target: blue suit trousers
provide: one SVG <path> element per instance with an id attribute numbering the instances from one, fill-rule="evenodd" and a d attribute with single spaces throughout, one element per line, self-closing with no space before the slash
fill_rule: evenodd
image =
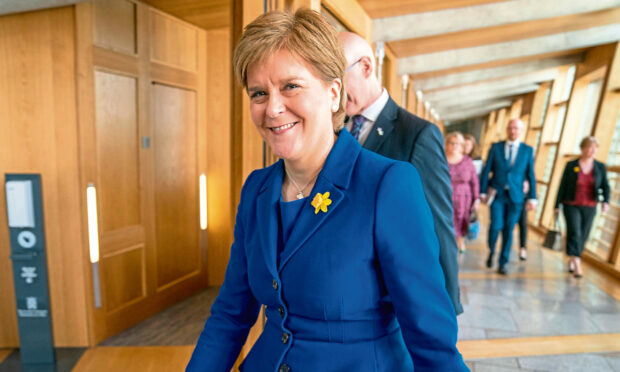
<path id="1" fill-rule="evenodd" d="M 491 222 L 488 237 L 488 242 L 491 255 L 494 254 L 497 240 L 500 230 L 502 233 L 502 241 L 501 252 L 499 262 L 500 267 L 505 266 L 509 261 L 512 242 L 512 235 L 514 227 L 519 218 L 524 203 L 514 203 L 506 193 L 502 193 L 491 203 Z"/>

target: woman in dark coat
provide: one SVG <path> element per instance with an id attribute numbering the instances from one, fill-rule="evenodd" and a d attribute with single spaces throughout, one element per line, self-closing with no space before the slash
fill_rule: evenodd
<path id="1" fill-rule="evenodd" d="M 564 170 L 555 204 L 556 216 L 559 212 L 559 204 L 563 203 L 563 213 L 565 217 L 567 228 L 567 235 L 566 250 L 569 257 L 568 270 L 577 278 L 582 277 L 582 269 L 580 263 L 580 258 L 589 235 L 596 212 L 597 203 L 602 200 L 602 213 L 608 212 L 610 191 L 605 164 L 593 159 L 599 146 L 596 138 L 589 136 L 582 140 L 580 146 L 582 154 L 579 158 L 568 162 Z"/>

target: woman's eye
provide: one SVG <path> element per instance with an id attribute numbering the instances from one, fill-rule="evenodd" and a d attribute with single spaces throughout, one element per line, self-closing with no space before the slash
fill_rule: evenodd
<path id="1" fill-rule="evenodd" d="M 299 85 L 292 83 L 288 83 L 287 85 L 286 83 L 285 89 L 289 90 L 292 89 L 299 88 Z"/>
<path id="2" fill-rule="evenodd" d="M 250 98 L 255 98 L 260 97 L 265 95 L 265 92 L 261 91 L 257 91 L 253 92 L 250 96 Z"/>

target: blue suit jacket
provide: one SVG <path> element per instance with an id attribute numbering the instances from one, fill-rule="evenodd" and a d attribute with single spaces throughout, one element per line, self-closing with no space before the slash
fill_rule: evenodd
<path id="1" fill-rule="evenodd" d="M 277 264 L 278 209 L 283 175 L 283 162 L 252 172 L 243 187 L 235 228 L 235 238 L 225 279 L 188 366 L 187 371 L 228 372 L 236 359 L 262 304 L 266 305 L 267 321 L 263 332 L 241 366 L 242 371 L 276 371 L 283 362 L 296 372 L 335 371 L 422 371 L 468 371 L 456 347 L 457 333 L 456 316 L 444 287 L 444 281 L 438 258 L 439 250 L 431 213 L 425 197 L 418 172 L 409 164 L 391 160 L 362 149 L 355 139 L 343 128 L 319 175 Z M 332 202 L 327 211 L 316 214 L 310 203 L 318 192 L 329 192 Z"/>
<path id="2" fill-rule="evenodd" d="M 492 144 L 487 157 L 486 163 L 480 175 L 480 193 L 486 193 L 489 186 L 493 187 L 497 192 L 497 197 L 503 196 L 508 190 L 508 197 L 515 203 L 523 203 L 525 198 L 530 199 L 536 199 L 536 182 L 534 174 L 533 148 L 521 142 L 513 165 L 511 166 L 505 157 L 505 140 Z M 523 182 L 527 179 L 531 185 L 527 197 L 523 192 Z M 489 180 L 489 175 L 492 171 L 492 176 Z"/>
<path id="3" fill-rule="evenodd" d="M 412 114 L 400 107 L 390 98 L 381 112 L 365 142 L 363 147 L 392 159 L 409 162 L 417 169 L 421 176 L 424 193 L 430 206 L 435 230 L 439 241 L 440 253 L 439 259 L 444 275 L 446 288 L 458 315 L 463 312 L 460 300 L 458 277 L 458 250 L 456 244 L 453 220 L 452 192 L 450 174 L 444 152 L 444 142 L 440 131 L 437 126 Z"/>

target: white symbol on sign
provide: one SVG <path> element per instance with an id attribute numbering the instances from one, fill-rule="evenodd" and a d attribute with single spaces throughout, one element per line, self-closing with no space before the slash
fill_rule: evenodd
<path id="1" fill-rule="evenodd" d="M 39 276 L 36 272 L 36 267 L 22 267 L 21 277 L 25 279 L 26 283 L 31 284 L 33 283 L 34 279 L 35 278 Z"/>
<path id="2" fill-rule="evenodd" d="M 30 231 L 23 231 L 18 234 L 17 239 L 18 244 L 22 247 L 27 249 L 35 246 L 37 239 L 36 240 L 36 235 Z"/>
<path id="3" fill-rule="evenodd" d="M 28 310 L 37 310 L 38 305 L 36 297 L 26 297 L 26 305 Z"/>

